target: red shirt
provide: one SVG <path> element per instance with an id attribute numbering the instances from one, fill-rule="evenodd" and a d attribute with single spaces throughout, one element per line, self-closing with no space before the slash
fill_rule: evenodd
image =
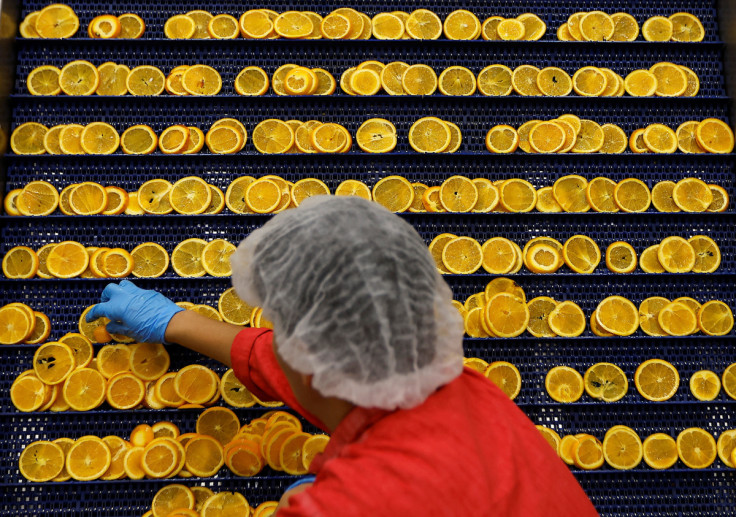
<path id="1" fill-rule="evenodd" d="M 279 517 L 354 516 L 501 516 L 598 516 L 597 512 L 565 464 L 559 459 L 524 413 L 499 389 L 479 373 L 467 367 L 459 377 L 436 391 L 422 404 L 412 409 L 391 411 L 355 407 L 334 431 L 324 453 L 316 457 L 310 468 L 317 480 L 310 488 L 291 497 L 288 508 L 279 511 Z M 300 406 L 276 360 L 272 347 L 272 331 L 264 329 L 245 329 L 235 338 L 231 352 L 234 373 L 259 399 L 282 401 L 323 430 L 324 425 Z"/>

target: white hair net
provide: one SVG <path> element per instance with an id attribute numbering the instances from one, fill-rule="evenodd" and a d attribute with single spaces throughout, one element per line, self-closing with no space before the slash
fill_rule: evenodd
<path id="1" fill-rule="evenodd" d="M 463 368 L 463 323 L 458 311 L 451 305 L 452 291 L 438 272 L 426 245 L 413 227 L 378 204 L 355 197 L 318 196 L 306 200 L 298 208 L 280 213 L 241 242 L 231 259 L 233 284 L 239 296 L 249 304 L 264 307 L 264 316 L 274 323 L 275 347 L 285 362 L 296 371 L 313 375 L 312 386 L 324 396 L 334 396 L 361 406 L 386 409 L 409 408 L 419 405 L 435 390 L 458 376 Z"/>

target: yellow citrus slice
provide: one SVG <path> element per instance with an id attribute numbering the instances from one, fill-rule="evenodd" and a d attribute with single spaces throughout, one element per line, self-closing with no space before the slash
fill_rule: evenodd
<path id="1" fill-rule="evenodd" d="M 734 148 L 734 135 L 732 129 L 725 123 L 720 120 L 711 118 L 702 121 L 697 127 L 696 132 L 697 141 L 703 149 L 709 152 L 719 154 L 724 154 L 731 153 Z"/>
<path id="2" fill-rule="evenodd" d="M 605 142 L 605 134 L 601 126 L 595 122 L 590 120 L 582 119 L 580 122 L 581 127 L 575 145 L 572 149 L 572 153 L 594 153 L 598 152 L 602 149 Z"/>
<path id="3" fill-rule="evenodd" d="M 652 205 L 660 212 L 678 212 L 682 210 L 678 207 L 673 198 L 673 194 L 676 184 L 671 181 L 663 181 L 656 183 L 651 192 L 652 200 Z"/>
<path id="4" fill-rule="evenodd" d="M 580 30 L 583 40 L 588 41 L 606 41 L 611 40 L 615 32 L 615 24 L 612 17 L 601 11 L 592 11 L 584 15 L 580 21 Z"/>
<path id="5" fill-rule="evenodd" d="M 499 187 L 500 201 L 503 208 L 510 212 L 517 212 L 522 213 L 529 212 L 534 209 L 537 199 L 537 194 L 532 184 L 522 179 L 515 178 L 504 181 Z"/>
<path id="6" fill-rule="evenodd" d="M 670 41 L 673 35 L 673 23 L 667 18 L 660 16 L 653 16 L 645 21 L 641 30 L 644 40 L 661 42 Z"/>
<path id="7" fill-rule="evenodd" d="M 695 178 L 686 178 L 677 182 L 672 193 L 674 203 L 682 210 L 688 212 L 702 212 L 708 209 L 713 200 L 713 193 L 710 187 L 706 183 L 699 179 Z"/>
<path id="8" fill-rule="evenodd" d="M 625 396 L 628 390 L 628 381 L 625 374 L 621 368 L 611 363 L 596 363 L 589 368 L 585 373 L 583 380 L 586 393 L 593 398 L 607 402 L 614 402 L 619 400 Z"/>
<path id="9" fill-rule="evenodd" d="M 589 274 L 593 273 L 600 262 L 601 258 L 600 247 L 589 237 L 581 235 L 576 235 L 567 240 L 564 245 L 562 251 L 563 259 L 570 269 L 578 273 L 585 274 Z"/>
<path id="10" fill-rule="evenodd" d="M 597 212 L 618 212 L 619 208 L 615 202 L 615 198 L 614 193 L 617 183 L 608 178 L 602 177 L 596 177 L 588 183 L 585 192 L 585 197 L 592 209 Z"/>
<path id="11" fill-rule="evenodd" d="M 452 96 L 469 96 L 475 93 L 477 86 L 476 78 L 472 71 L 464 67 L 456 66 L 452 66 L 445 69 L 440 75 L 438 81 L 438 86 L 441 93 Z"/>
<path id="12" fill-rule="evenodd" d="M 527 96 L 541 96 L 542 93 L 537 85 L 537 79 L 541 69 L 531 65 L 521 65 L 513 70 L 511 81 L 512 88 L 520 95 Z"/>
<path id="13" fill-rule="evenodd" d="M 405 22 L 406 32 L 411 38 L 423 40 L 428 39 L 438 39 L 442 33 L 442 23 L 439 17 L 434 13 L 426 9 L 418 9 L 411 12 L 409 16 Z"/>
<path id="14" fill-rule="evenodd" d="M 203 213 L 209 205 L 212 195 L 209 186 L 205 181 L 198 177 L 190 176 L 179 180 L 174 184 L 169 192 L 169 201 L 172 207 L 176 212 L 189 215 Z"/>
<path id="15" fill-rule="evenodd" d="M 519 146 L 519 135 L 513 127 L 506 125 L 497 125 L 492 128 L 487 133 L 485 142 L 487 150 L 492 153 L 506 154 L 514 152 Z"/>
<path id="16" fill-rule="evenodd" d="M 414 150 L 420 153 L 433 153 L 442 152 L 450 145 L 451 137 L 451 133 L 447 124 L 441 120 L 435 117 L 427 117 L 417 120 L 411 127 L 409 133 L 409 143 Z"/>
<path id="17" fill-rule="evenodd" d="M 519 298 L 513 294 L 506 292 L 500 292 L 493 295 L 487 302 L 485 310 L 485 320 L 493 334 L 502 337 L 515 337 L 521 335 L 526 329 L 529 323 L 530 315 L 529 309 L 524 300 Z"/>
<path id="18" fill-rule="evenodd" d="M 24 447 L 19 458 L 19 468 L 21 475 L 29 481 L 40 482 L 44 482 L 49 481 L 61 474 L 64 468 L 65 458 L 62 448 L 57 444 L 47 441 L 36 441 Z"/>
<path id="19" fill-rule="evenodd" d="M 652 401 L 664 401 L 670 399 L 676 392 L 679 386 L 680 380 L 678 371 L 673 365 L 666 361 L 659 359 L 650 359 L 639 365 L 635 373 L 634 379 L 636 387 L 643 398 Z"/>
<path id="20" fill-rule="evenodd" d="M 496 64 L 488 66 L 481 70 L 478 75 L 477 82 L 478 91 L 485 96 L 505 96 L 510 95 L 513 90 L 512 80 L 513 72 L 510 68 L 504 65 Z"/>
<path id="21" fill-rule="evenodd" d="M 619 336 L 628 336 L 634 334 L 639 327 L 639 312 L 636 306 L 629 300 L 620 296 L 609 296 L 598 304 L 596 320 L 602 329 L 612 334 Z"/>
<path id="22" fill-rule="evenodd" d="M 478 199 L 478 191 L 474 183 L 469 179 L 463 176 L 452 176 L 443 182 L 440 188 L 439 196 L 440 202 L 447 212 L 470 212 L 475 206 Z"/>
<path id="23" fill-rule="evenodd" d="M 606 74 L 596 67 L 588 66 L 579 69 L 573 76 L 572 81 L 575 92 L 582 96 L 598 97 L 604 93 L 608 84 L 608 80 Z"/>
<path id="24" fill-rule="evenodd" d="M 522 380 L 520 373 L 517 367 L 511 363 L 503 361 L 497 361 L 490 364 L 483 374 L 512 400 L 516 398 L 520 392 L 521 388 Z"/>
<path id="25" fill-rule="evenodd" d="M 235 251 L 235 246 L 224 239 L 216 239 L 206 244 L 202 250 L 201 260 L 202 266 L 207 273 L 213 276 L 220 277 L 230 276 L 232 272 L 230 261 L 230 257 Z"/>
<path id="26" fill-rule="evenodd" d="M 627 13 L 618 12 L 610 16 L 614 23 L 614 32 L 610 40 L 613 41 L 634 41 L 638 36 L 640 31 L 638 23 L 634 17 Z"/>
<path id="27" fill-rule="evenodd" d="M 552 331 L 559 336 L 566 337 L 576 337 L 580 335 L 585 331 L 586 323 L 586 318 L 581 308 L 573 302 L 569 301 L 565 301 L 558 304 L 549 315 L 548 319 L 548 323 Z"/>
<path id="28" fill-rule="evenodd" d="M 690 391 L 697 400 L 704 401 L 713 401 L 718 395 L 721 388 L 721 381 L 717 374 L 708 370 L 698 370 L 690 378 L 689 383 Z"/>
<path id="29" fill-rule="evenodd" d="M 696 260 L 692 270 L 694 273 L 711 273 L 717 270 L 721 262 L 721 254 L 720 249 L 716 243 L 710 237 L 703 235 L 696 235 L 687 240 L 695 250 Z"/>
<path id="30" fill-rule="evenodd" d="M 526 28 L 524 24 L 517 19 L 503 19 L 496 27 L 496 32 L 501 40 L 516 41 L 525 39 L 526 33 Z"/>
<path id="31" fill-rule="evenodd" d="M 637 258 L 635 250 L 629 243 L 618 241 L 613 243 L 607 248 L 605 258 L 606 264 L 609 270 L 615 273 L 630 273 L 636 269 L 637 262 Z"/>
<path id="32" fill-rule="evenodd" d="M 44 146 L 44 139 L 48 131 L 47 127 L 41 124 L 33 122 L 27 122 L 15 128 L 12 133 L 10 142 L 11 148 L 15 154 L 24 155 L 34 155 L 43 154 L 47 151 Z"/>
<path id="33" fill-rule="evenodd" d="M 681 273 L 691 271 L 695 264 L 696 260 L 695 250 L 692 245 L 688 241 L 681 237 L 675 236 L 671 236 L 664 239 L 660 244 L 657 254 L 660 263 L 665 270 L 672 273 Z"/>
<path id="34" fill-rule="evenodd" d="M 72 8 L 66 5 L 57 3 L 49 5 L 38 12 L 38 15 L 35 17 L 34 28 L 37 34 L 42 38 L 56 39 L 61 38 L 68 38 L 73 36 L 79 28 L 79 20 L 76 14 Z"/>
<path id="35" fill-rule="evenodd" d="M 605 436 L 603 442 L 603 452 L 606 462 L 612 467 L 618 470 L 629 470 L 634 468 L 639 465 L 643 457 L 643 446 L 640 438 L 634 430 L 625 426 L 616 426 L 608 431 Z"/>
<path id="36" fill-rule="evenodd" d="M 171 264 L 176 274 L 182 277 L 202 277 L 206 272 L 202 263 L 202 253 L 204 248 L 208 243 L 202 239 L 194 238 L 190 238 L 179 243 L 174 249 L 171 254 Z"/>
<path id="37" fill-rule="evenodd" d="M 583 378 L 577 371 L 572 368 L 564 366 L 558 366 L 551 369 L 547 374 L 545 378 L 545 388 L 549 396 L 554 400 L 558 402 L 565 403 L 575 402 L 580 399 L 583 393 Z"/>
<path id="38" fill-rule="evenodd" d="M 144 183 L 138 190 L 138 202 L 142 210 L 148 213 L 158 215 L 168 214 L 174 210 L 169 201 L 169 193 L 173 185 L 164 179 L 153 179 Z"/>
<path id="39" fill-rule="evenodd" d="M 663 433 L 656 433 L 649 436 L 643 443 L 643 460 L 651 467 L 658 470 L 667 469 L 673 466 L 678 461 L 678 455 L 677 444 L 673 438 Z"/>
<path id="40" fill-rule="evenodd" d="M 141 17 L 133 13 L 126 13 L 118 16 L 121 26 L 121 31 L 118 38 L 125 39 L 136 39 L 141 37 L 145 31 L 145 24 Z"/>
<path id="41" fill-rule="evenodd" d="M 697 330 L 697 316 L 689 306 L 679 302 L 670 302 L 661 309 L 656 316 L 660 326 L 668 335 L 679 336 L 684 336 L 692 334 Z"/>
<path id="42" fill-rule="evenodd" d="M 645 334 L 652 336 L 664 336 L 668 335 L 660 325 L 658 319 L 659 312 L 671 302 L 668 298 L 654 296 L 643 300 L 639 307 L 639 326 Z"/>
<path id="43" fill-rule="evenodd" d="M 696 16 L 689 13 L 679 12 L 669 16 L 669 21 L 672 22 L 672 35 L 671 37 L 673 41 L 690 42 L 699 42 L 704 40 L 705 30 L 702 23 Z"/>
<path id="44" fill-rule="evenodd" d="M 127 89 L 133 96 L 153 96 L 160 95 L 165 89 L 166 78 L 162 71 L 154 66 L 146 65 L 142 65 L 132 69 L 128 75 L 126 82 Z"/>
<path id="45" fill-rule="evenodd" d="M 480 244 L 474 239 L 469 237 L 457 237 L 446 244 L 442 252 L 442 261 L 447 269 L 454 274 L 471 274 L 476 272 L 482 266 L 483 254 Z"/>
<path id="46" fill-rule="evenodd" d="M 711 300 L 702 305 L 697 315 L 698 326 L 706 335 L 716 335 L 720 336 L 729 334 L 733 328 L 734 320 L 732 312 L 729 306 L 721 301 L 715 300 Z"/>
<path id="47" fill-rule="evenodd" d="M 701 469 L 709 467 L 715 460 L 717 456 L 717 447 L 716 442 L 712 435 L 703 429 L 699 428 L 688 428 L 679 433 L 676 441 L 677 445 L 678 456 L 683 463 L 690 468 L 697 469 Z"/>
<path id="48" fill-rule="evenodd" d="M 528 306 L 530 317 L 527 329 L 532 336 L 539 337 L 555 337 L 556 335 L 549 326 L 548 322 L 548 318 L 553 309 L 557 306 L 557 302 L 553 298 L 542 296 L 533 299 L 528 302 Z"/>

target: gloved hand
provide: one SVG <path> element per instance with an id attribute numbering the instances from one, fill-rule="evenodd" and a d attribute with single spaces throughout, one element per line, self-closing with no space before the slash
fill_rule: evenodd
<path id="1" fill-rule="evenodd" d="M 105 317 L 111 320 L 107 327 L 109 333 L 126 335 L 140 342 L 164 343 L 165 331 L 172 317 L 183 309 L 157 291 L 140 289 L 128 280 L 124 280 L 118 284 L 111 283 L 106 286 L 101 295 L 101 303 L 93 307 L 86 316 L 86 321 L 90 322 L 101 317 Z"/>
<path id="2" fill-rule="evenodd" d="M 304 484 L 311 483 L 309 484 L 314 483 L 316 477 L 312 475 L 308 475 L 303 477 L 288 487 L 285 491 L 285 493 L 292 489 Z"/>

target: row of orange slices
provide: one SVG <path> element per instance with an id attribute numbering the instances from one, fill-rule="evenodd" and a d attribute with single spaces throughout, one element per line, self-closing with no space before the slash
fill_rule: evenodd
<path id="1" fill-rule="evenodd" d="M 372 17 L 350 8 L 339 8 L 324 16 L 312 11 L 288 11 L 280 13 L 269 9 L 255 9 L 247 11 L 237 19 L 229 14 L 214 15 L 204 10 L 196 10 L 172 16 L 165 22 L 163 30 L 168 39 L 233 39 L 239 36 L 248 39 L 273 39 L 277 38 L 298 39 L 371 39 L 438 39 L 443 35 L 450 40 L 472 40 L 480 38 L 487 40 L 540 40 L 547 30 L 546 23 L 534 14 L 525 13 L 513 18 L 491 16 L 482 23 L 476 15 L 467 10 L 459 9 L 448 14 L 444 22 L 432 11 L 420 8 L 411 12 L 400 11 L 381 12 Z M 602 11 L 576 12 L 557 31 L 558 39 L 566 41 L 635 41 L 640 33 L 639 24 L 633 16 L 620 12 L 609 15 Z M 66 38 L 74 36 L 79 28 L 79 19 L 72 8 L 63 4 L 53 4 L 41 10 L 29 13 L 21 23 L 20 32 L 25 38 Z M 646 19 L 640 31 L 646 41 L 676 41 L 695 42 L 704 40 L 705 30 L 701 21 L 690 13 L 678 12 L 668 17 L 656 16 Z M 117 17 L 108 14 L 97 16 L 88 25 L 88 35 L 92 38 L 139 38 L 146 28 L 143 20 L 135 14 L 128 13 Z"/>
<path id="2" fill-rule="evenodd" d="M 270 517 L 274 514 L 278 505 L 278 501 L 265 501 L 256 506 L 252 506 L 241 492 L 230 492 L 226 491 L 215 493 L 205 486 L 188 486 L 180 484 L 172 484 L 162 488 L 157 492 L 152 501 L 151 509 L 145 513 L 142 517 L 223 517 L 229 515 L 242 515 L 254 517 Z"/>
<path id="3" fill-rule="evenodd" d="M 574 272 L 581 274 L 592 274 L 600 263 L 602 256 L 599 246 L 592 238 L 582 235 L 572 236 L 563 244 L 555 238 L 541 236 L 530 239 L 522 249 L 518 244 L 504 237 L 492 237 L 481 244 L 476 238 L 446 233 L 434 237 L 429 246 L 430 252 L 435 260 L 438 270 L 443 274 L 473 274 L 482 268 L 487 272 L 494 275 L 516 274 L 525 266 L 532 273 L 548 274 L 557 272 L 564 265 Z M 717 244 L 709 236 L 697 235 L 687 239 L 677 236 L 667 237 L 658 244 L 647 247 L 641 254 L 639 265 L 645 273 L 711 273 L 717 271 L 721 262 L 721 253 Z M 637 268 L 637 252 L 630 243 L 616 240 L 608 246 L 605 253 L 605 263 L 609 271 L 616 273 L 631 273 Z"/>
<path id="4" fill-rule="evenodd" d="M 612 363 L 603 362 L 594 364 L 587 369 L 584 376 L 572 367 L 566 366 L 555 366 L 546 373 L 544 382 L 545 390 L 552 400 L 562 403 L 575 403 L 586 393 L 595 400 L 606 402 L 616 402 L 628 394 L 629 383 L 625 373 L 620 367 Z M 680 377 L 677 368 L 667 361 L 660 359 L 648 359 L 635 368 L 634 383 L 638 392 L 646 401 L 661 402 L 671 399 L 676 393 L 680 385 Z M 731 363 L 723 372 L 721 377 L 715 372 L 708 370 L 698 370 L 690 376 L 689 385 L 691 393 L 697 401 L 711 401 L 717 398 L 722 388 L 726 395 L 736 401 L 736 363 Z M 495 361 L 490 364 L 482 359 L 474 357 L 465 359 L 465 365 L 483 374 L 513 400 L 519 395 L 522 384 L 522 377 L 518 369 L 514 364 L 504 361 Z"/>
<path id="5" fill-rule="evenodd" d="M 484 292 L 475 293 L 462 303 L 456 300 L 452 302 L 463 317 L 467 335 L 475 338 L 500 337 L 516 337 L 527 331 L 534 337 L 578 337 L 587 329 L 587 319 L 581 307 L 573 301 L 558 301 L 548 296 L 540 296 L 528 301 L 524 289 L 510 278 L 498 277 L 488 283 Z M 638 307 L 625 297 L 615 295 L 604 298 L 590 316 L 590 329 L 598 337 L 629 336 L 641 329 L 644 334 L 652 336 L 686 336 L 701 332 L 707 335 L 723 336 L 730 333 L 734 324 L 733 313 L 727 304 L 716 299 L 701 303 L 691 297 L 680 297 L 673 301 L 660 296 L 648 297 Z"/>
<path id="6" fill-rule="evenodd" d="M 257 179 L 251 176 L 241 176 L 229 183 L 226 192 L 198 177 L 189 176 L 172 183 L 160 178 L 147 181 L 137 191 L 129 192 L 118 186 L 88 182 L 67 185 L 59 193 L 49 181 L 37 180 L 9 192 L 3 201 L 6 214 L 14 216 L 46 216 L 59 211 L 65 215 L 163 215 L 173 213 L 188 215 L 221 213 L 226 207 L 233 213 L 276 213 L 298 206 L 307 198 L 316 195 L 356 196 L 379 203 L 392 212 L 454 212 L 458 213 L 527 212 L 534 210 L 547 213 L 568 212 L 643 212 L 653 206 L 658 212 L 723 212 L 729 207 L 730 197 L 725 188 L 694 178 L 686 178 L 678 182 L 664 181 L 656 183 L 652 189 L 639 179 L 629 178 L 617 182 L 605 177 L 597 177 L 589 181 L 582 176 L 570 175 L 559 178 L 553 185 L 537 189 L 528 181 L 517 178 L 492 181 L 487 178 L 449 177 L 436 187 L 420 182 L 411 182 L 402 176 L 388 176 L 379 180 L 371 187 L 361 180 L 349 179 L 342 181 L 333 191 L 318 178 L 303 178 L 294 183 L 275 175 L 266 175 Z M 297 140 L 301 139 L 307 128 L 297 130 Z"/>
<path id="7" fill-rule="evenodd" d="M 226 371 L 221 377 L 209 368 L 194 363 L 175 371 L 169 371 L 170 357 L 164 346 L 156 343 L 111 344 L 103 346 L 95 356 L 92 343 L 81 334 L 68 333 L 57 342 L 45 342 L 34 353 L 33 368 L 23 372 L 14 380 L 10 390 L 11 403 L 21 412 L 52 411 L 90 411 L 98 408 L 106 401 L 111 408 L 122 410 L 137 409 L 143 407 L 150 409 L 177 408 L 201 408 L 214 405 L 221 399 L 230 406 L 242 408 L 265 404 L 252 395 L 235 376 L 232 369 Z M 105 332 L 103 326 L 95 329 L 95 336 Z"/>
<path id="8" fill-rule="evenodd" d="M 52 325 L 48 316 L 41 312 L 35 311 L 28 305 L 18 302 L 13 302 L 0 307 L 0 344 L 38 344 L 43 342 L 49 337 Z M 217 304 L 217 309 L 207 304 L 194 304 L 188 301 L 177 301 L 177 305 L 214 320 L 242 326 L 248 325 L 254 328 L 272 328 L 272 324 L 263 316 L 261 308 L 248 305 L 240 299 L 233 288 L 228 288 L 220 294 Z M 108 334 L 104 328 L 110 320 L 103 318 L 88 323 L 85 318 L 92 305 L 83 310 L 78 320 L 77 332 L 68 333 L 59 340 L 76 349 L 88 350 L 85 343 L 106 343 L 112 341 L 120 343 L 133 343 L 132 339 L 122 335 Z"/>
<path id="9" fill-rule="evenodd" d="M 696 96 L 701 86 L 697 74 L 687 67 L 668 62 L 656 63 L 650 70 L 638 69 L 627 75 L 625 79 L 609 68 L 583 67 L 570 76 L 564 69 L 552 66 L 541 69 L 531 65 L 521 65 L 513 70 L 503 64 L 493 64 L 482 69 L 477 76 L 468 68 L 460 66 L 447 67 L 438 75 L 429 65 L 400 62 L 383 63 L 372 59 L 349 68 L 340 77 L 341 90 L 350 95 L 375 95 L 383 91 L 391 95 L 427 96 L 439 91 L 446 96 L 470 96 L 477 92 L 485 96 L 507 96 L 513 92 L 525 96 L 567 96 L 574 92 L 580 96 L 599 97 L 623 96 L 625 92 L 635 97 L 662 96 Z M 32 70 L 25 81 L 31 95 L 56 95 L 63 93 L 76 96 L 96 95 L 112 95 L 157 96 L 165 92 L 178 96 L 213 96 L 219 93 L 223 85 L 221 75 L 215 68 L 201 64 L 175 66 L 167 76 L 156 66 L 141 65 L 131 69 L 122 63 L 106 62 L 97 67 L 89 61 L 77 60 L 66 64 L 61 69 L 51 65 L 42 65 Z M 276 95 L 332 95 L 338 85 L 333 75 L 323 68 L 312 68 L 286 63 L 277 69 L 271 77 L 259 66 L 247 66 L 238 73 L 234 81 L 234 88 L 239 95 L 260 96 L 268 92 L 270 85 Z"/>
<path id="10" fill-rule="evenodd" d="M 681 124 L 676 131 L 664 124 L 657 123 L 635 130 L 629 137 L 621 127 L 611 123 L 601 125 L 594 121 L 580 118 L 569 114 L 565 114 L 556 119 L 544 121 L 540 120 L 531 120 L 521 125 L 518 130 L 508 125 L 496 125 L 488 131 L 485 141 L 487 150 L 492 153 L 509 154 L 520 148 L 527 153 L 589 153 L 622 154 L 629 148 L 635 154 L 650 153 L 671 154 L 680 151 L 687 154 L 700 154 L 704 153 L 723 154 L 732 153 L 734 146 L 734 134 L 730 127 L 723 121 L 711 118 L 700 121 L 688 121 Z"/>
<path id="11" fill-rule="evenodd" d="M 700 19 L 692 14 L 684 12 L 677 12 L 668 17 L 660 16 L 654 16 L 647 19 L 640 28 L 638 23 L 634 17 L 626 13 L 615 13 L 611 15 L 601 11 L 586 12 L 582 11 L 573 14 L 558 28 L 557 36 L 560 41 L 633 41 L 637 39 L 640 33 L 646 41 L 661 42 L 673 41 L 682 42 L 698 42 L 703 41 L 705 34 L 705 29 Z"/>
<path id="12" fill-rule="evenodd" d="M 130 275 L 140 278 L 155 278 L 163 275 L 171 264 L 173 270 L 179 277 L 229 277 L 232 272 L 229 260 L 237 246 L 224 239 L 214 239 L 208 242 L 198 238 L 191 238 L 178 243 L 170 254 L 160 245 L 152 242 L 141 243 L 130 252 L 122 248 L 86 247 L 77 241 L 66 241 L 46 244 L 36 252 L 32 248 L 21 246 L 11 247 L 3 257 L 2 269 L 4 277 L 17 279 L 40 278 L 124 278 Z M 564 264 L 579 274 L 593 274 L 603 257 L 598 244 L 589 237 L 580 234 L 569 238 L 564 245 L 552 237 L 537 237 L 527 242 L 523 250 L 518 244 L 504 237 L 492 237 L 481 244 L 473 237 L 444 233 L 434 238 L 428 246 L 441 274 L 473 274 L 482 268 L 490 274 L 516 274 L 525 266 L 531 272 L 544 274 L 557 272 Z M 718 245 L 708 236 L 697 235 L 687 239 L 677 236 L 671 236 L 643 250 L 638 263 L 645 273 L 713 273 L 720 267 L 721 255 Z M 637 251 L 627 242 L 617 241 L 607 247 L 605 258 L 606 268 L 615 273 L 632 273 L 637 267 Z"/>
<path id="13" fill-rule="evenodd" d="M 329 436 L 303 432 L 301 422 L 292 414 L 282 411 L 272 411 L 241 426 L 239 419 L 232 410 L 222 407 L 212 407 L 202 412 L 197 419 L 195 432 L 182 434 L 177 426 L 170 422 L 158 422 L 158 430 L 147 424 L 141 424 L 132 430 L 128 441 L 116 436 L 100 437 L 89 435 L 77 439 L 63 438 L 53 442 L 42 440 L 28 444 L 21 453 L 19 461 L 20 472 L 27 480 L 38 482 L 75 480 L 79 481 L 152 478 L 159 479 L 176 477 L 211 477 L 217 474 L 224 464 L 235 476 L 248 477 L 256 475 L 267 465 L 273 469 L 293 475 L 305 475 L 313 458 L 323 451 L 329 441 Z"/>
<path id="14" fill-rule="evenodd" d="M 685 153 L 732 153 L 734 146 L 734 133 L 725 122 L 712 118 L 699 121 L 688 121 L 680 125 L 676 132 L 664 124 L 654 123 L 643 129 L 637 129 L 629 138 L 621 127 L 608 123 L 602 126 L 594 121 L 567 114 L 553 120 L 531 120 L 516 129 L 508 125 L 498 125 L 491 128 L 485 136 L 486 149 L 492 153 L 509 154 L 520 148 L 527 153 L 598 153 L 619 154 L 625 152 L 628 146 L 634 153 L 675 153 L 678 149 Z M 200 152 L 206 144 L 212 154 L 230 154 L 242 151 L 247 143 L 247 130 L 241 122 L 230 117 L 215 121 L 205 135 L 197 126 L 171 125 L 158 136 L 148 125 L 133 125 L 120 134 L 113 126 L 105 122 L 93 122 L 87 125 L 62 123 L 51 128 L 36 122 L 26 122 L 15 128 L 11 135 L 11 148 L 16 155 L 63 154 L 113 154 L 120 148 L 127 154 L 150 154 L 158 149 L 165 154 L 192 154 Z M 341 124 L 310 121 L 267 119 L 257 124 L 253 130 L 252 139 L 256 151 L 262 154 L 281 154 L 294 152 L 319 153 L 345 153 L 351 151 L 353 139 L 349 131 Z M 453 153 L 459 150 L 463 142 L 461 128 L 451 122 L 434 117 L 422 117 L 412 124 L 408 133 L 409 144 L 417 153 Z M 361 150 L 368 153 L 389 153 L 395 149 L 398 139 L 396 127 L 387 119 L 374 118 L 364 121 L 356 132 L 356 141 Z M 306 126 L 303 139 L 297 138 L 297 131 Z"/>
<path id="15" fill-rule="evenodd" d="M 679 459 L 687 467 L 693 469 L 703 469 L 712 465 L 717 457 L 729 468 L 736 468 L 736 429 L 728 429 L 721 432 L 717 443 L 712 434 L 701 428 L 694 427 L 685 429 L 678 433 L 676 440 L 666 433 L 653 433 L 643 441 L 633 428 L 623 425 L 616 425 L 607 430 L 603 441 L 588 433 L 560 436 L 555 430 L 547 426 L 537 425 L 538 430 L 549 444 L 566 464 L 585 470 L 596 470 L 606 463 L 611 467 L 618 470 L 629 470 L 637 467 L 643 460 L 650 467 L 657 470 L 669 469 L 675 465 Z"/>

